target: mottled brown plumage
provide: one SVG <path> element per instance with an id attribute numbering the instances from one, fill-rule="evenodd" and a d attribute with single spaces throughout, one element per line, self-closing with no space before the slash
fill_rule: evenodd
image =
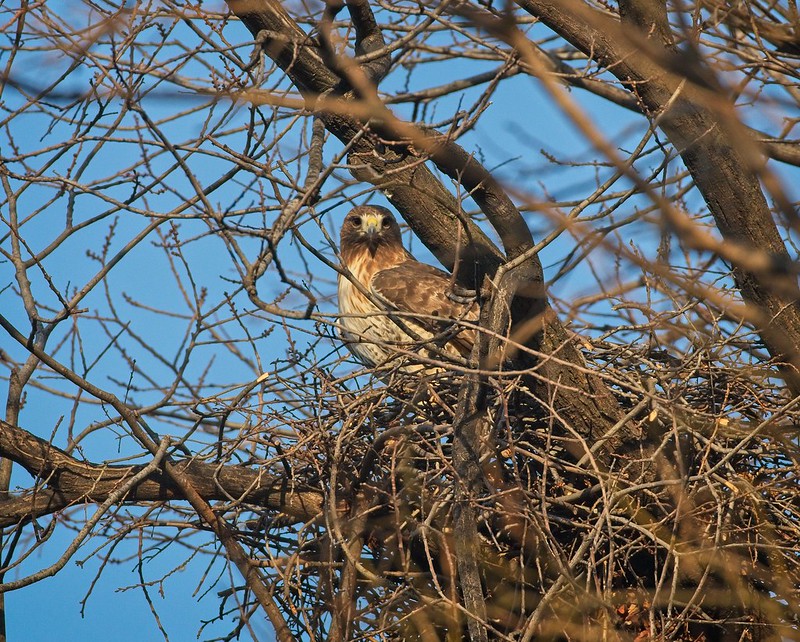
<path id="1" fill-rule="evenodd" d="M 346 217 L 341 230 L 341 258 L 352 276 L 340 274 L 338 284 L 339 307 L 343 338 L 351 352 L 362 362 L 370 367 L 401 362 L 400 367 L 406 372 L 431 368 L 429 364 L 415 363 L 408 351 L 441 361 L 447 355 L 468 356 L 475 338 L 475 330 L 459 328 L 459 322 L 477 323 L 478 309 L 476 301 L 455 295 L 456 286 L 453 276 L 437 268 L 417 261 L 403 247 L 400 229 L 392 214 L 386 208 L 375 206 L 361 206 L 353 209 Z"/>

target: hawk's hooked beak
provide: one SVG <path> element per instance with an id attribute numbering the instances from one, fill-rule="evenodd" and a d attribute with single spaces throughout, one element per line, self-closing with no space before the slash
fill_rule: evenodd
<path id="1" fill-rule="evenodd" d="M 362 217 L 362 232 L 366 235 L 368 247 L 372 256 L 375 256 L 378 244 L 378 235 L 381 230 L 383 217 L 375 214 L 368 214 Z"/>

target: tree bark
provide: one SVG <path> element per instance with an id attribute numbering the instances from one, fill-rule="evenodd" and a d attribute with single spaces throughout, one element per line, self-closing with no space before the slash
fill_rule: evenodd
<path id="1" fill-rule="evenodd" d="M 32 493 L 0 501 L 0 526 L 19 524 L 85 502 L 101 503 L 116 489 L 142 469 L 143 465 L 110 465 L 82 462 L 42 439 L 16 426 L 0 420 L 0 454 L 25 468 L 33 477 L 42 480 L 44 485 Z M 232 496 L 243 502 L 278 511 L 297 521 L 309 521 L 322 513 L 325 495 L 318 489 L 297 486 L 289 479 L 266 474 L 246 467 L 222 466 L 190 460 L 176 460 L 173 465 L 206 501 L 229 501 Z M 181 500 L 186 498 L 180 488 L 168 475 L 159 471 L 132 488 L 125 502 Z"/>

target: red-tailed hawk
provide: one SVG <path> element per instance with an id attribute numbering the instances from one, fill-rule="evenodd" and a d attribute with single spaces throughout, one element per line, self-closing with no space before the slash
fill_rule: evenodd
<path id="1" fill-rule="evenodd" d="M 476 324 L 478 319 L 478 306 L 474 298 L 465 297 L 451 274 L 418 261 L 403 247 L 399 225 L 389 210 L 378 206 L 358 206 L 348 213 L 341 229 L 341 257 L 350 274 L 340 274 L 338 280 L 338 300 L 343 339 L 354 356 L 367 366 L 394 365 L 401 361 L 401 369 L 406 372 L 433 368 L 430 363 L 414 362 L 414 354 L 441 361 L 449 355 L 467 357 L 475 340 L 475 331 L 459 323 Z"/>

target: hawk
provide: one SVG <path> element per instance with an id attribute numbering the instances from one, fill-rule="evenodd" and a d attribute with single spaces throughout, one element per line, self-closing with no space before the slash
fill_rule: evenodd
<path id="1" fill-rule="evenodd" d="M 390 211 L 382 206 L 358 206 L 348 213 L 341 228 L 340 255 L 348 272 L 338 276 L 338 298 L 342 338 L 353 355 L 366 366 L 373 367 L 402 361 L 401 370 L 407 372 L 432 369 L 431 364 L 413 363 L 413 353 L 432 359 L 441 360 L 448 355 L 464 357 L 469 355 L 476 336 L 474 329 L 466 328 L 464 324 L 477 324 L 479 311 L 474 296 L 466 296 L 451 274 L 415 259 L 403 246 L 399 225 Z"/>

